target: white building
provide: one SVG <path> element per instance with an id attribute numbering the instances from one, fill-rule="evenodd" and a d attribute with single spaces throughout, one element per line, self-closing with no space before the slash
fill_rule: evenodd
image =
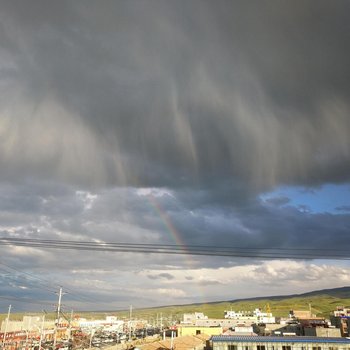
<path id="1" fill-rule="evenodd" d="M 107 316 L 105 320 L 88 320 L 84 318 L 81 318 L 77 320 L 77 322 L 80 328 L 89 330 L 94 329 L 101 329 L 115 331 L 122 331 L 124 323 L 124 321 L 122 320 L 118 320 L 116 317 L 112 316 Z"/>
<path id="2" fill-rule="evenodd" d="M 275 323 L 275 316 L 274 318 L 271 312 L 263 312 L 258 308 L 253 311 L 239 311 L 237 312 L 232 310 L 230 311 L 224 311 L 224 317 L 228 319 L 240 320 L 245 321 L 250 321 L 253 323 L 263 323 L 267 324 L 271 323 Z"/>
<path id="3" fill-rule="evenodd" d="M 185 313 L 183 316 L 183 322 L 180 323 L 187 324 L 196 324 L 196 320 L 207 320 L 208 318 L 208 316 L 205 316 L 204 313 L 196 312 L 194 313 Z"/>

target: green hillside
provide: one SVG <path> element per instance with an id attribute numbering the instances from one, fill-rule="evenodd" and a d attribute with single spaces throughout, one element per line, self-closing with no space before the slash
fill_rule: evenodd
<path id="1" fill-rule="evenodd" d="M 274 316 L 279 317 L 287 317 L 290 310 L 309 310 L 310 306 L 314 314 L 328 318 L 331 312 L 338 306 L 350 307 L 350 287 L 344 287 L 342 288 L 330 289 L 310 292 L 298 295 L 276 296 L 236 300 L 220 302 L 212 302 L 203 304 L 177 305 L 143 309 L 134 309 L 132 313 L 133 318 L 147 319 L 150 323 L 155 324 L 162 319 L 163 324 L 167 324 L 178 321 L 183 319 L 183 313 L 202 312 L 210 318 L 224 318 L 224 310 L 233 310 L 237 311 L 244 310 L 252 310 L 256 308 L 265 309 L 268 303 Z M 111 310 L 102 312 L 79 312 L 80 317 L 93 318 L 105 318 L 106 315 L 115 315 L 121 318 L 129 318 L 129 310 L 121 311 L 115 311 Z M 11 319 L 21 319 L 23 314 L 11 314 Z M 6 313 L 0 316 L 0 322 L 6 317 Z"/>
<path id="2" fill-rule="evenodd" d="M 198 304 L 171 306 L 167 306 L 159 308 L 144 309 L 134 310 L 134 316 L 147 319 L 159 317 L 161 313 L 163 318 L 170 318 L 179 320 L 183 318 L 183 313 L 198 312 L 202 312 L 210 318 L 223 318 L 224 310 L 252 310 L 256 308 L 260 308 L 265 309 L 268 303 L 274 316 L 279 317 L 287 317 L 290 310 L 309 310 L 310 306 L 313 313 L 318 316 L 329 317 L 330 313 L 338 306 L 350 307 L 350 287 L 344 287 L 342 288 L 330 289 L 306 293 L 298 295 L 279 296 L 275 296 L 260 298 L 254 298 L 242 300 L 236 300 L 224 302 L 215 302 L 203 304 Z M 128 317 L 128 312 L 121 312 L 117 313 L 120 317 Z"/>

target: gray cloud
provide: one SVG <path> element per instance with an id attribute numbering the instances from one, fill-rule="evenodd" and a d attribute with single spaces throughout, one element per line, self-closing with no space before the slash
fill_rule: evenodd
<path id="1" fill-rule="evenodd" d="M 91 241 L 178 244 L 190 245 L 297 248 L 301 245 L 317 249 L 347 249 L 349 219 L 347 203 L 337 209 L 337 215 L 330 213 L 315 214 L 305 206 L 293 207 L 289 198 L 275 197 L 261 202 L 258 196 L 282 185 L 301 185 L 307 190 L 326 184 L 343 184 L 350 181 L 350 126 L 349 111 L 350 53 L 348 43 L 350 2 L 308 1 L 297 3 L 290 1 L 190 1 L 163 2 L 155 0 L 99 3 L 95 1 L 56 2 L 4 0 L 0 6 L 0 229 L 2 236 Z M 11 266 L 50 278 L 48 271 L 78 290 L 96 286 L 96 294 L 117 307 L 135 297 L 145 305 L 172 297 L 181 302 L 194 301 L 199 294 L 194 288 L 198 278 L 188 274 L 187 270 L 215 269 L 249 265 L 251 260 L 193 256 L 167 256 L 147 254 L 89 254 L 73 251 L 43 250 L 21 247 L 0 247 L 2 257 Z M 20 275 L 11 279 L 5 271 L 4 295 L 8 295 L 16 284 L 20 296 L 35 297 L 39 292 Z M 303 280 L 301 269 L 296 269 L 296 279 Z M 209 298 L 220 297 L 208 287 Z M 202 278 L 204 286 L 215 280 Z M 22 281 L 29 289 L 20 289 Z M 265 265 L 259 272 L 270 271 Z"/>
<path id="2" fill-rule="evenodd" d="M 170 280 L 174 279 L 174 276 L 168 273 L 160 273 L 162 274 L 154 275 L 148 275 L 148 278 L 153 279 L 153 280 L 165 278 L 164 279 Z"/>
<path id="3" fill-rule="evenodd" d="M 280 206 L 288 204 L 290 201 L 291 200 L 287 197 L 281 196 L 279 197 L 275 197 L 266 199 L 266 202 L 269 204 L 277 206 Z"/>
<path id="4" fill-rule="evenodd" d="M 3 2 L 3 40 L 7 55 L 1 61 L 12 72 L 3 77 L 6 95 L 14 93 L 18 107 L 11 113 L 17 115 L 4 123 L 1 162 L 7 164 L 5 174 L 21 173 L 54 177 L 83 184 L 182 185 L 197 182 L 211 185 L 214 177 L 218 182 L 230 178 L 262 188 L 281 183 L 321 183 L 325 181 L 347 181 L 349 172 L 344 166 L 349 163 L 348 64 L 349 52 L 344 44 L 346 29 L 349 25 L 345 15 L 348 2 L 339 2 L 335 7 L 326 2 L 284 5 L 278 2 L 235 3 L 185 2 L 162 4 L 157 2 L 117 4 L 108 2 L 102 7 L 93 2 L 61 3 L 53 7 L 36 0 L 35 5 Z M 20 136 L 15 142 L 11 142 L 16 131 Z"/>
<path id="5" fill-rule="evenodd" d="M 342 211 L 349 212 L 350 210 L 350 206 L 341 206 L 334 208 L 338 211 Z"/>

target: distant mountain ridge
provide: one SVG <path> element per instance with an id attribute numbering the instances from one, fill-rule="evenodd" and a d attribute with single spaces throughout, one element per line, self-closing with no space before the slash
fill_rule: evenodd
<path id="1" fill-rule="evenodd" d="M 187 304 L 176 304 L 150 307 L 147 309 L 154 309 L 168 307 L 193 306 L 206 304 L 208 305 L 224 303 L 233 303 L 254 301 L 265 300 L 271 300 L 276 301 L 294 298 L 303 298 L 319 296 L 327 296 L 342 299 L 350 299 L 350 286 L 346 286 L 342 287 L 326 289 L 312 291 L 299 294 L 280 295 L 266 296 L 260 296 L 247 298 L 243 298 L 228 300 L 222 300 L 214 301 L 202 302 Z"/>
<path id="2" fill-rule="evenodd" d="M 336 288 L 317 290 L 313 291 L 299 294 L 282 295 L 276 296 L 267 296 L 259 297 L 245 298 L 229 300 L 229 302 L 254 301 L 263 300 L 267 299 L 272 300 L 280 300 L 298 297 L 298 298 L 318 296 L 319 295 L 326 295 L 342 299 L 350 299 L 350 286 L 345 286 L 343 287 Z"/>
<path id="3" fill-rule="evenodd" d="M 344 287 L 316 290 L 308 292 L 297 294 L 267 296 L 255 297 L 242 299 L 202 302 L 187 304 L 176 304 L 150 307 L 146 308 L 134 308 L 135 314 L 142 318 L 157 317 L 156 315 L 163 314 L 163 316 L 170 315 L 181 319 L 184 313 L 202 312 L 209 317 L 216 318 L 222 318 L 225 310 L 231 309 L 240 310 L 252 310 L 256 308 L 264 308 L 268 305 L 275 317 L 287 317 L 290 310 L 307 310 L 312 309 L 312 312 L 320 316 L 327 317 L 339 306 L 350 307 L 350 286 L 344 286 Z M 121 317 L 129 317 L 129 309 L 116 311 L 114 312 Z"/>

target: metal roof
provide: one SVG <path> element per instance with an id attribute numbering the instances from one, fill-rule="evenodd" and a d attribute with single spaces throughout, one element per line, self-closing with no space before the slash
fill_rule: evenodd
<path id="1" fill-rule="evenodd" d="M 269 342 L 274 343 L 335 343 L 350 344 L 350 339 L 348 338 L 317 337 L 295 336 L 283 336 L 279 337 L 271 336 L 240 336 L 221 335 L 217 336 L 212 336 L 211 339 L 214 342 L 244 342 L 265 343 Z"/>

